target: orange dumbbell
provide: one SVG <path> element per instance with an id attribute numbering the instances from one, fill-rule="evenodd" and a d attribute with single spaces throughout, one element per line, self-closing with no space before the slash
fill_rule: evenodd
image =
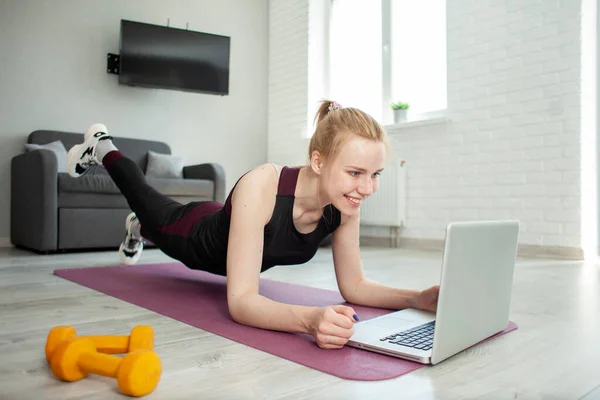
<path id="1" fill-rule="evenodd" d="M 110 335 L 92 336 L 81 336 L 81 338 L 87 338 L 93 341 L 98 352 L 109 354 L 121 354 L 131 352 L 138 350 L 154 350 L 154 333 L 152 327 L 140 325 L 133 328 L 129 336 Z M 50 363 L 51 357 L 60 342 L 77 337 L 75 328 L 71 326 L 55 326 L 48 334 L 45 350 L 47 362 Z"/>
<path id="2" fill-rule="evenodd" d="M 137 397 L 151 393 L 156 387 L 160 379 L 162 368 L 160 359 L 154 351 L 140 350 L 128 353 L 123 357 L 100 353 L 97 350 L 92 340 L 88 338 L 72 338 L 60 342 L 51 357 L 51 370 L 58 379 L 71 382 L 85 378 L 89 374 L 94 374 L 116 378 L 120 390 L 125 394 Z"/>

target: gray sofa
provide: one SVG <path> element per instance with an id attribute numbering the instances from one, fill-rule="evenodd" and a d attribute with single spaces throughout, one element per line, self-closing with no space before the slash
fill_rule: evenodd
<path id="1" fill-rule="evenodd" d="M 123 238 L 125 229 L 124 220 L 130 211 L 126 201 L 104 168 L 100 166 L 78 178 L 72 178 L 65 172 L 58 172 L 58 161 L 54 151 L 44 149 L 28 151 L 13 157 L 11 164 L 11 241 L 14 246 L 44 253 L 66 250 L 101 249 L 118 248 Z M 147 182 L 158 191 L 183 204 L 193 201 L 212 201 L 225 202 L 225 174 L 221 165 L 215 162 L 183 167 L 183 178 L 147 178 Z M 125 155 L 134 161 L 146 172 L 148 152 L 171 154 L 171 150 L 167 143 L 137 139 L 116 137 L 114 141 L 116 147 Z M 27 143 L 46 144 L 60 140 L 67 151 L 74 145 L 83 142 L 83 134 L 56 131 L 38 130 L 28 135 Z"/>

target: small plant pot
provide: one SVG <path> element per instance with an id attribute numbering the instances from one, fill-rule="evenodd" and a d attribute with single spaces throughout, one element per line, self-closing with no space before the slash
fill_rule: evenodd
<path id="1" fill-rule="evenodd" d="M 403 122 L 407 121 L 408 117 L 408 110 L 404 109 L 395 109 L 394 112 L 394 119 L 396 123 Z"/>

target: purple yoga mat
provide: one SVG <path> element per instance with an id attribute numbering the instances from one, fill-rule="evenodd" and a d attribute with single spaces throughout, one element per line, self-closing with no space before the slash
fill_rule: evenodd
<path id="1" fill-rule="evenodd" d="M 239 324 L 231 319 L 227 308 L 225 278 L 196 270 L 191 270 L 180 263 L 161 264 L 54 270 L 55 275 L 193 326 L 297 363 L 345 379 L 372 381 L 394 378 L 424 366 L 418 363 L 348 347 L 337 350 L 327 350 L 319 348 L 310 335 L 292 334 L 254 328 Z M 311 306 L 323 306 L 345 303 L 338 292 L 264 279 L 260 279 L 260 294 L 280 302 Z M 363 321 L 391 312 L 389 310 L 351 305 Z M 493 337 L 518 329 L 511 321 L 506 330 Z"/>

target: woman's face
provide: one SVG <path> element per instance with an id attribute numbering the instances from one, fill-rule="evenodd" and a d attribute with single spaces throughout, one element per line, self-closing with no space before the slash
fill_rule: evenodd
<path id="1" fill-rule="evenodd" d="M 330 163 L 326 160 L 322 169 L 321 180 L 321 193 L 326 194 L 327 199 L 321 199 L 330 203 L 346 215 L 352 215 L 358 213 L 361 202 L 376 191 L 378 187 L 378 177 L 383 168 L 386 152 L 386 148 L 382 142 L 358 137 L 353 137 L 341 146 L 337 155 L 332 159 Z"/>

